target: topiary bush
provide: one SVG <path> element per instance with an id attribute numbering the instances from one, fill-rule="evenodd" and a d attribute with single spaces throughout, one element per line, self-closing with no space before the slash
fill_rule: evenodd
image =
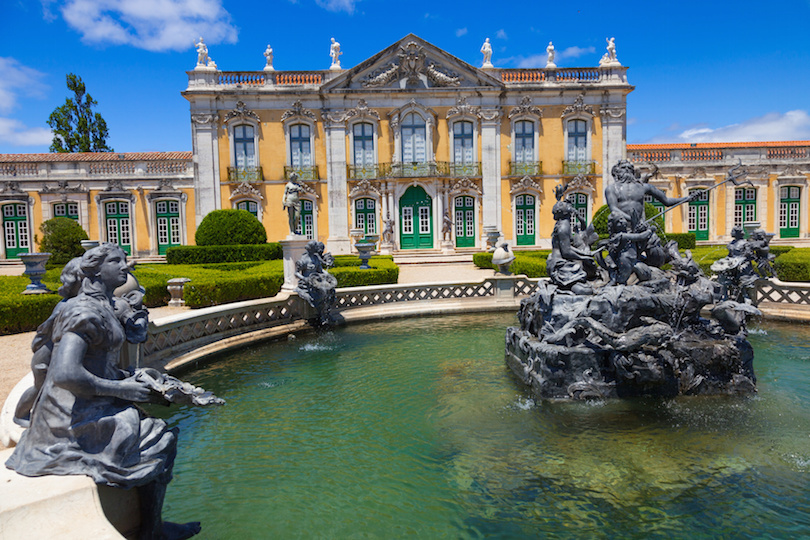
<path id="1" fill-rule="evenodd" d="M 594 215 L 592 221 L 595 231 L 601 236 L 608 236 L 608 219 L 611 212 L 607 205 L 602 205 Z M 649 219 L 658 216 L 654 221 L 660 236 L 664 233 L 664 215 L 657 216 L 661 211 L 650 203 L 645 203 L 644 207 L 645 211 L 645 219 Z"/>
<path id="2" fill-rule="evenodd" d="M 774 270 L 778 278 L 783 281 L 792 282 L 803 282 L 810 281 L 810 248 L 795 248 L 778 256 L 773 263 Z"/>
<path id="3" fill-rule="evenodd" d="M 39 246 L 42 253 L 52 253 L 47 264 L 48 268 L 58 265 L 64 265 L 75 257 L 81 256 L 85 251 L 80 242 L 88 239 L 88 235 L 80 225 L 72 219 L 64 217 L 55 217 L 42 223 L 40 227 L 43 236 Z"/>
<path id="4" fill-rule="evenodd" d="M 177 246 L 169 248 L 166 253 L 167 264 L 210 264 L 254 261 L 275 260 L 283 258 L 283 250 L 280 243 L 268 243 L 264 244 L 247 244 L 220 246 Z"/>
<path id="5" fill-rule="evenodd" d="M 195 243 L 199 246 L 217 246 L 243 244 L 266 244 L 267 237 L 265 228 L 254 215 L 245 210 L 226 209 L 212 211 L 205 216 L 197 229 L 195 236 Z"/>

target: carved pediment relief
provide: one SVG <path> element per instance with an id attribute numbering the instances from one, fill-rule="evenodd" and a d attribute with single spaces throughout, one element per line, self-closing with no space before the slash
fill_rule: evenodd
<path id="1" fill-rule="evenodd" d="M 805 174 L 795 165 L 787 165 L 784 170 L 778 173 L 777 178 L 804 178 Z"/>
<path id="2" fill-rule="evenodd" d="M 235 108 L 223 116 L 223 121 L 226 123 L 234 119 L 244 120 L 249 119 L 259 122 L 259 116 L 247 107 L 244 102 L 238 101 Z"/>
<path id="3" fill-rule="evenodd" d="M 350 191 L 349 195 L 351 199 L 358 196 L 369 195 L 375 195 L 380 198 L 382 195 L 379 189 L 374 183 L 367 179 L 362 179 L 356 183 L 354 187 Z"/>
<path id="4" fill-rule="evenodd" d="M 56 187 L 48 186 L 43 187 L 41 191 L 43 193 L 55 193 L 59 194 L 78 193 L 86 193 L 88 190 L 80 182 L 74 186 L 70 186 L 68 180 L 59 180 Z"/>
<path id="5" fill-rule="evenodd" d="M 257 199 L 261 201 L 263 197 L 259 191 L 247 181 L 242 181 L 232 192 L 229 198 L 232 200 L 238 197 L 245 197 Z"/>
<path id="6" fill-rule="evenodd" d="M 521 100 L 520 105 L 512 108 L 508 115 L 509 120 L 517 116 L 534 116 L 538 118 L 542 118 L 543 114 L 542 108 L 532 105 L 532 100 L 530 96 L 524 96 Z"/>
<path id="7" fill-rule="evenodd" d="M 584 103 L 584 98 L 585 94 L 583 93 L 576 97 L 574 104 L 570 105 L 563 110 L 561 117 L 564 118 L 568 116 L 580 114 L 586 114 L 591 116 L 595 116 L 594 110 L 591 106 Z"/>
<path id="8" fill-rule="evenodd" d="M 450 188 L 450 194 L 467 193 L 472 192 L 478 195 L 479 197 L 483 195 L 482 191 L 479 187 L 477 182 L 465 177 L 459 180 L 453 184 Z"/>
<path id="9" fill-rule="evenodd" d="M 382 88 L 397 89 L 475 87 L 484 86 L 503 87 L 502 83 L 492 76 L 468 64 L 435 46 L 411 34 L 372 57 L 332 80 L 323 87 L 325 92 L 333 88 L 356 88 L 371 89 Z"/>
<path id="10" fill-rule="evenodd" d="M 543 194 L 543 190 L 541 185 L 534 181 L 528 174 L 519 180 L 513 180 L 511 185 L 510 192 L 511 195 L 522 192 L 529 191 L 535 192 L 539 194 Z"/>
<path id="11" fill-rule="evenodd" d="M 451 118 L 457 116 L 463 116 L 480 117 L 480 107 L 469 105 L 466 97 L 460 97 L 457 102 L 457 105 L 449 109 L 447 113 L 447 118 Z"/>
<path id="12" fill-rule="evenodd" d="M 565 190 L 566 194 L 577 192 L 586 193 L 593 196 L 596 191 L 595 186 L 595 181 L 584 174 L 578 174 L 565 185 Z"/>
<path id="13" fill-rule="evenodd" d="M 287 110 L 282 114 L 281 121 L 283 122 L 289 119 L 308 119 L 312 121 L 317 121 L 316 114 L 309 110 L 304 108 L 300 100 L 296 100 L 293 104 L 291 109 Z"/>

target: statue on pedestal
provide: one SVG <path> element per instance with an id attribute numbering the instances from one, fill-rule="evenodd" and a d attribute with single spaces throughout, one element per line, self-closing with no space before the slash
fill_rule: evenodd
<path id="1" fill-rule="evenodd" d="M 273 51 L 272 47 L 268 44 L 266 49 L 263 54 L 266 58 L 266 65 L 264 68 L 265 71 L 274 71 L 273 62 Z"/>
<path id="2" fill-rule="evenodd" d="M 444 241 L 448 241 L 452 242 L 452 235 L 453 221 L 450 215 L 449 211 L 445 210 L 443 217 L 442 232 L 442 237 Z"/>
<path id="3" fill-rule="evenodd" d="M 177 450 L 177 428 L 169 429 L 164 421 L 147 415 L 135 404 L 181 402 L 200 405 L 225 403 L 212 395 L 153 369 L 126 371 L 118 367 L 121 348 L 125 340 L 138 343 L 146 340 L 147 313 L 142 305 L 143 291 L 136 288 L 121 297 L 114 296 L 114 291 L 126 283 L 130 274 L 125 253 L 116 244 L 104 243 L 65 265 L 60 293 L 65 299 L 57 305 L 50 318 L 38 328 L 33 344 L 34 400 L 30 400 L 30 391 L 24 394 L 17 408 L 15 421 L 27 427 L 6 466 L 25 476 L 63 475 L 87 475 L 97 483 L 127 489 L 138 487 L 141 512 L 140 538 L 188 538 L 200 531 L 199 523 L 175 524 L 162 521 L 162 506 Z"/>
<path id="4" fill-rule="evenodd" d="M 600 66 L 609 65 L 619 66 L 621 65 L 617 59 L 615 43 L 615 37 L 606 38 L 607 44 L 607 51 L 603 56 L 599 63 Z"/>
<path id="5" fill-rule="evenodd" d="M 546 49 L 547 53 L 547 63 L 545 67 L 548 69 L 552 67 L 552 69 L 557 67 L 555 63 L 555 55 L 556 57 L 555 49 L 552 42 L 550 42 Z"/>
<path id="6" fill-rule="evenodd" d="M 198 43 L 195 44 L 198 56 L 197 59 L 197 67 L 206 67 L 209 59 L 208 54 L 208 49 L 201 36 Z"/>
<path id="7" fill-rule="evenodd" d="M 282 203 L 282 207 L 288 212 L 288 223 L 290 232 L 290 236 L 296 235 L 301 221 L 301 203 L 299 194 L 306 190 L 298 181 L 298 174 L 292 173 L 286 185 Z"/>
<path id="8" fill-rule="evenodd" d="M 491 61 L 492 51 L 492 47 L 489 38 L 486 38 L 481 48 L 480 52 L 483 53 L 483 61 L 482 68 L 490 68 L 494 67 Z"/>
<path id="9" fill-rule="evenodd" d="M 389 244 L 393 243 L 394 233 L 394 229 L 395 221 L 391 218 L 389 213 L 384 221 L 384 228 L 382 234 L 383 243 Z"/>
<path id="10" fill-rule="evenodd" d="M 330 52 L 330 56 L 332 60 L 330 68 L 332 70 L 337 70 L 341 69 L 340 61 L 339 56 L 344 53 L 341 52 L 340 43 L 335 40 L 335 38 L 331 38 Z"/>

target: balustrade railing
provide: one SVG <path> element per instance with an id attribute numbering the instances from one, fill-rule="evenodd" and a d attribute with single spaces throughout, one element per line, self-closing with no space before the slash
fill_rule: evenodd
<path id="1" fill-rule="evenodd" d="M 276 85 L 285 86 L 318 85 L 322 83 L 323 77 L 321 73 L 301 72 L 276 72 L 274 77 Z"/>
<path id="2" fill-rule="evenodd" d="M 263 173 L 261 167 L 228 167 L 228 182 L 246 182 L 251 183 L 263 181 Z"/>
<path id="3" fill-rule="evenodd" d="M 635 151 L 630 153 L 630 160 L 634 162 L 664 162 L 672 160 L 672 152 L 664 150 L 652 150 L 650 151 Z"/>
<path id="4" fill-rule="evenodd" d="M 38 175 L 38 167 L 36 163 L 2 163 L 0 166 L 0 176 L 23 176 Z"/>
<path id="5" fill-rule="evenodd" d="M 479 177 L 482 175 L 481 170 L 481 164 L 477 162 L 471 163 L 449 163 L 448 166 L 450 176 L 457 177 Z"/>
<path id="6" fill-rule="evenodd" d="M 595 174 L 596 164 L 594 161 L 563 161 L 563 174 L 568 175 L 586 174 L 591 175 Z"/>
<path id="7" fill-rule="evenodd" d="M 510 162 L 510 176 L 535 176 L 542 175 L 542 162 Z"/>
<path id="8" fill-rule="evenodd" d="M 284 176 L 288 181 L 293 173 L 297 175 L 299 180 L 310 181 L 319 180 L 318 166 L 304 167 L 298 167 L 284 166 Z"/>
<path id="9" fill-rule="evenodd" d="M 93 175 L 131 175 L 135 173 L 135 164 L 131 162 L 91 162 L 88 167 L 88 174 Z"/>
<path id="10" fill-rule="evenodd" d="M 347 165 L 347 176 L 350 180 L 373 179 L 381 178 L 382 176 L 380 165 L 375 164 L 371 165 Z"/>
<path id="11" fill-rule="evenodd" d="M 599 82 L 600 78 L 600 72 L 598 68 L 562 68 L 554 70 L 554 76 L 556 81 L 571 82 Z"/>
<path id="12" fill-rule="evenodd" d="M 408 162 L 406 163 L 396 163 L 384 164 L 383 171 L 386 177 L 395 178 L 437 177 L 449 176 L 448 164 L 445 162 Z"/>
<path id="13" fill-rule="evenodd" d="M 183 174 L 188 172 L 189 162 L 181 161 L 162 161 L 158 162 L 146 162 L 146 170 L 147 174 Z"/>
<path id="14" fill-rule="evenodd" d="M 767 159 L 806 159 L 810 156 L 810 152 L 808 151 L 808 147 L 785 147 L 781 148 L 767 148 Z"/>
<path id="15" fill-rule="evenodd" d="M 505 70 L 501 72 L 501 80 L 506 83 L 538 83 L 546 81 L 546 72 L 534 69 L 526 69 L 524 70 Z"/>
<path id="16" fill-rule="evenodd" d="M 265 73 L 252 71 L 253 72 L 231 71 L 223 71 L 218 73 L 218 85 L 225 85 L 250 86 L 263 86 L 266 82 L 266 77 Z"/>
<path id="17" fill-rule="evenodd" d="M 714 161 L 723 159 L 723 151 L 719 149 L 690 149 L 681 151 L 681 161 Z"/>

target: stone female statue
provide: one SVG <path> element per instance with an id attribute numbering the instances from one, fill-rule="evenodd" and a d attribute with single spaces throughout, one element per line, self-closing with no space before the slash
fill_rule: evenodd
<path id="1" fill-rule="evenodd" d="M 124 300 L 113 297 L 113 291 L 127 282 L 129 271 L 125 253 L 115 244 L 105 243 L 86 252 L 81 258 L 76 276 L 81 277 L 81 284 L 74 296 L 69 296 L 53 313 L 48 331 L 49 351 L 27 429 L 22 436 L 6 466 L 26 476 L 60 475 L 87 475 L 97 483 L 127 489 L 137 487 L 141 506 L 141 538 L 188 538 L 200 531 L 199 522 L 182 525 L 163 522 L 161 516 L 163 502 L 176 454 L 177 428 L 169 429 L 165 421 L 147 416 L 135 403 L 166 402 L 155 387 L 165 377 L 148 369 L 132 375 L 118 367 L 120 350 L 128 334 L 121 318 L 139 326 L 133 310 L 116 304 Z"/>
<path id="2" fill-rule="evenodd" d="M 297 174 L 293 173 L 285 187 L 282 204 L 283 208 L 287 210 L 288 214 L 288 223 L 290 231 L 290 235 L 295 235 L 301 220 L 301 206 L 300 193 L 304 192 L 304 187 L 297 182 L 298 178 Z"/>

